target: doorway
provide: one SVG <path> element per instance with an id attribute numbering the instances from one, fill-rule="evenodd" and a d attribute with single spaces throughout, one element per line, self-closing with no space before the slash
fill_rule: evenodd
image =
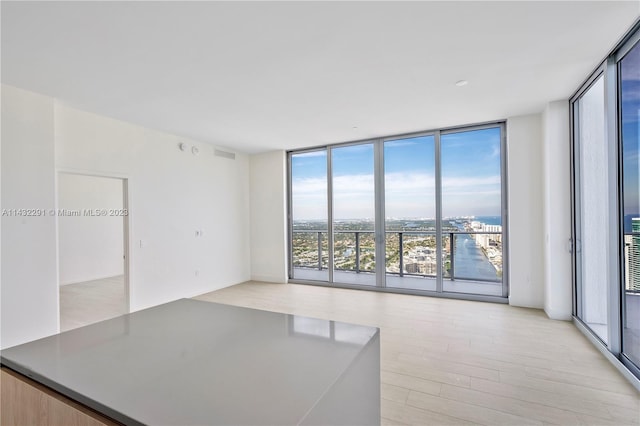
<path id="1" fill-rule="evenodd" d="M 127 253 L 128 241 L 128 220 L 127 179 L 111 177 L 59 172 L 57 184 L 58 260 L 60 315 L 60 332 L 65 331 L 125 314 L 129 312 L 128 291 L 129 285 Z"/>

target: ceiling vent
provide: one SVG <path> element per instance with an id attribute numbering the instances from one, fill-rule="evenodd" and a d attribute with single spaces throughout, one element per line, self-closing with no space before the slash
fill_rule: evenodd
<path id="1" fill-rule="evenodd" d="M 214 155 L 218 157 L 221 157 L 233 160 L 235 160 L 235 153 L 228 152 L 216 149 L 214 151 Z"/>

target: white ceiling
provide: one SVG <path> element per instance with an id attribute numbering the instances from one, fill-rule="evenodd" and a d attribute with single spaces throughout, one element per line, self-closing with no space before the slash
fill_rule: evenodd
<path id="1" fill-rule="evenodd" d="M 187 137 L 252 153 L 275 149 L 287 149 L 494 120 L 541 111 L 548 100 L 567 99 L 640 15 L 640 1 L 504 2 L 26 2 L 1 2 L 2 83 L 46 94 L 78 108 Z M 464 78 L 470 83 L 460 88 L 453 83 Z"/>

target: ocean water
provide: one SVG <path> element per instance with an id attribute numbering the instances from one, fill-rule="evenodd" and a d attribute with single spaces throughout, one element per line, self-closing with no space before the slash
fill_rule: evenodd
<path id="1" fill-rule="evenodd" d="M 500 216 L 477 216 L 476 215 L 475 220 L 483 223 L 489 225 L 502 225 Z"/>

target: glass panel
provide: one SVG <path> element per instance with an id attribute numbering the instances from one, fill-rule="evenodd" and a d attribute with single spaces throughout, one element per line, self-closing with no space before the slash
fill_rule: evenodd
<path id="1" fill-rule="evenodd" d="M 435 144 L 433 135 L 384 142 L 385 204 L 386 258 L 386 287 L 392 287 L 435 291 L 437 267 L 435 209 Z"/>
<path id="2" fill-rule="evenodd" d="M 292 238 L 292 247 L 293 279 L 329 281 L 328 266 L 327 171 L 327 150 L 309 152 L 291 155 L 291 202 L 293 233 Z"/>
<path id="3" fill-rule="evenodd" d="M 331 274 L 333 283 L 375 286 L 383 280 L 385 287 L 411 290 L 438 291 L 444 278 L 444 291 L 496 296 L 504 296 L 504 284 L 502 277 L 502 153 L 502 125 L 484 129 L 451 131 L 442 136 L 441 159 L 436 158 L 436 137 L 431 135 L 331 147 L 315 151 L 291 155 L 292 207 L 292 278 L 329 281 Z M 439 160 L 442 167 L 442 240 L 438 242 L 436 208 L 436 170 Z M 384 277 L 376 277 L 377 250 L 383 249 L 381 241 L 376 242 L 376 232 L 384 232 Z M 384 200 L 385 222 L 376 217 L 376 195 Z M 380 170 L 375 170 L 375 149 L 380 149 L 383 162 Z M 384 184 L 377 188 L 375 177 L 378 172 L 383 174 Z M 328 176 L 332 193 L 326 197 Z M 332 211 L 327 216 L 328 204 Z M 324 163 L 330 158 L 329 167 Z"/>
<path id="4" fill-rule="evenodd" d="M 501 188 L 501 127 L 442 134 L 441 141 L 443 257 L 443 290 L 447 291 L 502 296 L 502 231 L 501 208 L 502 201 Z"/>
<path id="5" fill-rule="evenodd" d="M 373 144 L 362 144 L 342 147 L 332 148 L 333 221 L 334 243 L 334 282 L 351 284 L 376 285 L 374 227 L 375 223 L 374 154 Z"/>
<path id="6" fill-rule="evenodd" d="M 608 222 L 609 208 L 606 202 L 608 198 L 607 149 L 605 134 L 604 91 L 604 81 L 601 75 L 577 102 L 578 145 L 579 151 L 578 165 L 580 182 L 579 187 L 579 248 L 580 287 L 578 315 L 603 341 L 607 342 L 607 304 L 608 300 L 607 281 L 607 268 L 602 266 L 607 258 L 608 236 Z"/>
<path id="7" fill-rule="evenodd" d="M 640 367 L 640 172 L 640 163 L 638 159 L 640 152 L 640 45 L 636 45 L 620 62 L 621 119 L 622 148 L 623 152 L 623 203 L 624 225 L 624 278 L 623 307 L 623 326 L 622 341 L 623 352 L 636 366 Z"/>

